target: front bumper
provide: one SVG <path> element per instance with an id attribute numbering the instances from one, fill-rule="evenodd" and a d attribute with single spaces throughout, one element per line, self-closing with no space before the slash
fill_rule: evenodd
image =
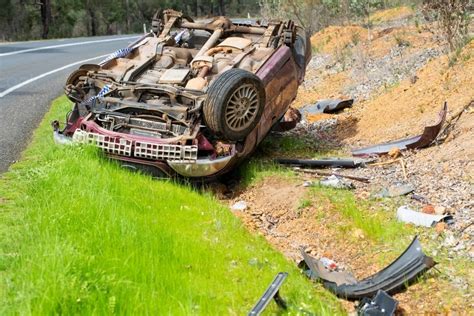
<path id="1" fill-rule="evenodd" d="M 167 165 L 178 174 L 185 177 L 206 177 L 214 175 L 222 171 L 236 156 L 234 149 L 228 156 L 212 159 L 207 157 L 203 158 L 198 158 L 198 145 L 185 145 L 162 143 L 157 142 L 149 139 L 139 138 L 130 135 L 107 131 L 107 134 L 105 134 L 77 129 L 71 138 L 59 133 L 58 131 L 54 131 L 53 137 L 57 144 L 87 144 L 92 145 L 101 149 L 111 157 L 123 161 L 132 161 L 136 163 L 140 161 L 145 165 L 153 164 L 153 162 L 162 163 Z"/>

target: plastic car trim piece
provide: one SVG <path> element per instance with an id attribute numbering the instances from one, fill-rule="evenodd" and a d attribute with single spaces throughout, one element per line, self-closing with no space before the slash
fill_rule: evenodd
<path id="1" fill-rule="evenodd" d="M 357 282 L 353 276 L 347 272 L 329 271 L 316 259 L 311 257 L 302 250 L 302 254 L 307 268 L 306 273 L 310 278 L 322 280 L 323 286 L 339 297 L 352 300 L 374 296 L 379 290 L 383 290 L 390 294 L 404 288 L 409 284 L 415 281 L 417 277 L 435 265 L 435 261 L 430 257 L 424 254 L 420 243 L 416 236 L 409 247 L 391 264 L 379 272 L 361 281 Z"/>
<path id="2" fill-rule="evenodd" d="M 279 290 L 289 273 L 283 272 L 279 272 L 275 278 L 266 290 L 262 296 L 249 313 L 248 316 L 253 316 L 260 315 L 264 310 L 270 302 L 273 297 L 277 305 L 283 309 L 287 308 L 286 302 L 283 300 L 279 294 Z"/>
<path id="3" fill-rule="evenodd" d="M 395 314 L 395 311 L 398 305 L 398 301 L 393 298 L 383 291 L 379 290 L 376 295 L 372 299 L 366 298 L 362 299 L 357 309 L 357 316 L 391 316 Z"/>
<path id="4" fill-rule="evenodd" d="M 354 168 L 359 167 L 364 161 L 360 159 L 350 159 L 332 158 L 316 160 L 308 159 L 288 159 L 278 158 L 274 161 L 281 164 L 290 165 L 295 165 L 303 167 L 311 167 L 315 168 L 320 167 L 335 167 Z"/>

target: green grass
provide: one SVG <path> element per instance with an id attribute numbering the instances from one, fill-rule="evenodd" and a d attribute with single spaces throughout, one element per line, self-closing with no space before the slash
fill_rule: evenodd
<path id="1" fill-rule="evenodd" d="M 370 201 L 357 200 L 351 191 L 345 190 L 320 187 L 315 187 L 313 190 L 313 197 L 323 196 L 329 199 L 336 209 L 350 224 L 351 228 L 355 227 L 362 230 L 367 237 L 378 242 L 390 243 L 392 241 L 408 235 L 412 236 L 413 232 L 403 223 L 396 221 L 392 213 L 388 210 L 384 210 L 379 207 L 373 211 L 374 203 Z"/>
<path id="2" fill-rule="evenodd" d="M 383 209 L 381 202 L 372 199 L 366 200 L 357 199 L 351 190 L 335 189 L 320 186 L 316 186 L 311 188 L 304 200 L 300 201 L 300 207 L 303 208 L 312 205 L 317 205 L 321 199 L 329 200 L 333 207 L 334 211 L 341 215 L 345 219 L 345 223 L 338 223 L 335 227 L 345 232 L 354 228 L 362 230 L 365 236 L 378 243 L 391 243 L 400 238 L 414 235 L 415 231 L 404 224 L 396 220 L 393 211 L 395 208 L 395 202 L 391 200 L 384 201 L 390 204 Z M 269 176 L 276 176 L 285 178 L 291 181 L 296 181 L 297 175 L 292 169 L 272 162 L 266 153 L 270 149 L 264 145 L 259 154 L 241 168 L 242 186 L 248 186 L 254 184 Z M 313 157 L 321 157 L 328 152 L 315 150 L 306 154 Z M 283 146 L 277 146 L 279 152 L 283 153 L 290 150 Z M 338 156 L 340 153 L 330 151 L 332 156 Z M 300 144 L 297 139 L 294 144 Z M 269 142 L 274 142 L 270 138 Z"/>
<path id="3" fill-rule="evenodd" d="M 123 170 L 116 164 L 105 159 L 93 149 L 81 147 L 61 147 L 53 144 L 49 121 L 63 117 L 71 106 L 64 97 L 56 101 L 39 128 L 20 162 L 16 163 L 0 180 L 0 315 L 21 314 L 148 314 L 155 315 L 168 314 L 201 315 L 244 314 L 250 309 L 279 270 L 289 272 L 289 277 L 280 292 L 289 304 L 289 313 L 295 314 L 303 310 L 321 314 L 339 314 L 343 312 L 337 300 L 320 286 L 309 282 L 294 265 L 269 246 L 263 237 L 250 234 L 233 214 L 210 196 L 197 193 L 190 188 L 167 181 L 156 181 L 147 176 Z M 271 303 L 267 312 L 278 313 L 275 304 Z"/>
<path id="4" fill-rule="evenodd" d="M 289 135 L 278 135 L 270 134 L 261 143 L 255 156 L 257 158 L 261 158 L 266 159 L 274 157 L 292 157 L 317 159 L 323 157 L 333 156 L 333 157 L 342 155 L 338 148 L 334 147 L 334 144 L 330 144 L 324 141 L 317 140 L 315 137 L 307 136 L 301 136 L 297 137 Z"/>
<path id="5" fill-rule="evenodd" d="M 249 186 L 258 182 L 269 176 L 276 175 L 283 177 L 290 178 L 294 176 L 294 172 L 292 170 L 270 160 L 270 161 L 258 159 L 253 159 L 246 162 L 239 168 L 238 173 L 240 180 L 240 186 L 245 187 Z"/>

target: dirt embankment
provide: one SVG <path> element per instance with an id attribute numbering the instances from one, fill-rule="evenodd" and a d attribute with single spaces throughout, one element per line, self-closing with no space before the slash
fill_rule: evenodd
<path id="1" fill-rule="evenodd" d="M 337 118 L 338 124 L 334 137 L 346 146 L 355 147 L 402 138 L 420 133 L 424 126 L 434 122 L 443 103 L 448 102 L 449 115 L 454 113 L 474 99 L 474 41 L 469 42 L 461 51 L 448 54 L 433 24 L 419 24 L 418 20 L 414 21 L 412 10 L 402 8 L 385 11 L 373 15 L 380 23 L 375 25 L 370 31 L 360 26 L 331 26 L 315 34 L 311 39 L 314 50 L 313 58 L 308 68 L 305 85 L 301 87 L 294 105 L 300 107 L 314 103 L 318 100 L 332 98 L 355 98 L 355 106 L 339 115 L 320 115 L 310 118 L 310 121 Z M 473 124 L 472 111 L 466 111 L 449 138 L 443 145 L 431 150 L 430 155 L 434 160 L 465 162 L 472 161 L 474 157 Z M 466 166 L 453 166 L 453 168 L 464 168 L 467 175 L 472 176 L 474 167 L 471 162 Z"/>

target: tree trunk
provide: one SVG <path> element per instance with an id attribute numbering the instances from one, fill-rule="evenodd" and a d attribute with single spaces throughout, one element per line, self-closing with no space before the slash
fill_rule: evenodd
<path id="1" fill-rule="evenodd" d="M 131 30 L 131 25 L 130 16 L 131 12 L 130 14 L 129 0 L 127 0 L 125 1 L 126 5 L 126 33 L 129 34 L 130 34 Z"/>
<path id="2" fill-rule="evenodd" d="M 40 2 L 41 8 L 40 7 L 41 12 L 42 30 L 42 38 L 44 39 L 48 38 L 50 22 L 51 22 L 51 1 L 49 0 L 43 0 Z"/>
<path id="3" fill-rule="evenodd" d="M 90 19 L 90 29 L 91 33 L 88 35 L 92 36 L 96 36 L 97 35 L 96 24 L 95 13 L 93 8 L 91 7 L 89 7 L 88 11 Z"/>
<path id="4" fill-rule="evenodd" d="M 219 14 L 223 16 L 225 15 L 225 9 L 224 0 L 219 0 Z"/>

